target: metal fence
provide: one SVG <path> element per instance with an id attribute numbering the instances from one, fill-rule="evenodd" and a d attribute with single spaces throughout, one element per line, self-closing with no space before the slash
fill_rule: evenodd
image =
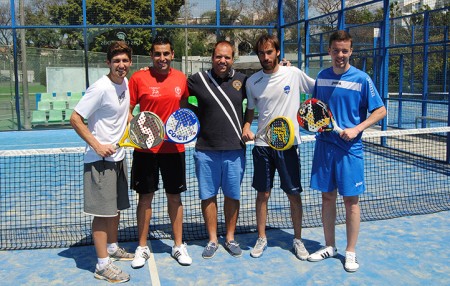
<path id="1" fill-rule="evenodd" d="M 209 68 L 211 47 L 219 39 L 227 39 L 234 43 L 236 50 L 235 67 L 249 74 L 259 69 L 258 59 L 252 52 L 252 47 L 260 33 L 272 33 L 278 35 L 282 42 L 281 55 L 310 74 L 314 78 L 320 70 L 330 65 L 328 53 L 328 35 L 336 29 L 346 29 L 352 34 L 354 41 L 352 64 L 370 74 L 388 106 L 388 116 L 382 127 L 405 128 L 448 125 L 449 114 L 450 58 L 449 22 L 450 16 L 449 6 L 442 1 L 421 1 L 422 6 L 411 6 L 409 1 L 368 0 L 364 1 L 329 1 L 331 9 L 324 11 L 317 5 L 318 1 L 296 0 L 265 1 L 261 0 L 220 0 L 160 1 L 150 0 L 112 1 L 105 7 L 93 0 L 76 1 L 72 0 L 0 0 L 0 114 L 0 130 L 19 130 L 35 128 L 64 128 L 68 126 L 64 122 L 47 125 L 32 125 L 33 111 L 37 109 L 36 96 L 45 93 L 83 92 L 95 78 L 95 70 L 105 68 L 105 49 L 112 40 L 126 40 L 133 48 L 133 71 L 150 64 L 149 51 L 151 39 L 157 34 L 165 34 L 171 38 L 175 47 L 175 58 L 174 67 L 181 70 L 188 76 L 196 71 Z M 69 79 L 51 76 L 50 68 L 72 69 Z M 68 82 L 77 82 L 77 87 L 64 90 Z M 408 108 L 415 108 L 411 113 Z"/>

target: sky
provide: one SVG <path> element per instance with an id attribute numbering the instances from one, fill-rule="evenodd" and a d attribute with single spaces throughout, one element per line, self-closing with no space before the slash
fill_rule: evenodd
<path id="1" fill-rule="evenodd" d="M 191 11 L 190 11 L 193 17 L 198 17 L 202 14 L 207 11 L 215 10 L 216 5 L 216 1 L 214 0 L 186 0 L 190 6 Z"/>

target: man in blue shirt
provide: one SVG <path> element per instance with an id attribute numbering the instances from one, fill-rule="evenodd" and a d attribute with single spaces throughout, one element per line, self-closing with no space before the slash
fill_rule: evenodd
<path id="1" fill-rule="evenodd" d="M 333 66 L 318 73 L 314 90 L 314 97 L 326 103 L 335 117 L 337 125 L 344 130 L 341 134 L 334 132 L 326 132 L 317 134 L 311 176 L 311 188 L 322 192 L 322 217 L 325 240 L 325 246 L 308 257 L 308 261 L 319 261 L 329 257 L 337 256 L 337 250 L 335 240 L 335 228 L 337 189 L 343 197 L 346 213 L 347 244 L 344 267 L 346 271 L 353 272 L 359 268 L 355 251 L 360 225 L 359 195 L 365 192 L 363 149 L 361 137 L 364 130 L 382 119 L 386 116 L 386 109 L 381 98 L 369 76 L 364 72 L 350 65 L 349 60 L 352 53 L 352 38 L 346 31 L 336 31 L 329 38 L 329 52 Z M 370 116 L 366 117 L 369 111 Z"/>

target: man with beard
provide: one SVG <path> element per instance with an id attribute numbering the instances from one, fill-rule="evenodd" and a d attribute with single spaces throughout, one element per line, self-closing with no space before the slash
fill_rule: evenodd
<path id="1" fill-rule="evenodd" d="M 185 150 L 184 145 L 164 141 L 163 143 L 148 150 L 135 149 L 133 153 L 133 159 L 131 175 L 131 188 L 138 193 L 137 220 L 138 227 L 139 245 L 136 250 L 135 258 L 130 265 L 134 268 L 143 267 L 150 256 L 150 250 L 147 244 L 148 232 L 152 214 L 152 203 L 155 193 L 158 189 L 160 173 L 167 199 L 169 217 L 171 221 L 174 241 L 171 254 L 181 265 L 191 265 L 192 260 L 187 251 L 186 244 L 182 242 L 183 220 L 183 207 L 181 199 L 181 193 L 187 190 L 186 183 Z M 152 41 L 151 51 L 152 65 L 149 69 L 145 69 L 135 72 L 131 77 L 129 82 L 130 96 L 130 117 L 135 106 L 140 104 L 140 111 L 150 111 L 157 114 L 165 123 L 172 112 L 187 104 L 188 94 L 186 76 L 181 72 L 171 67 L 171 63 L 174 58 L 173 44 L 167 37 L 157 36 Z"/>
<path id="2" fill-rule="evenodd" d="M 315 81 L 295 66 L 279 66 L 280 46 L 278 38 L 272 35 L 262 35 L 253 48 L 259 59 L 262 69 L 250 77 L 246 82 L 247 101 L 247 114 L 243 129 L 243 137 L 245 141 L 255 140 L 255 146 L 252 151 L 254 166 L 254 174 L 252 186 L 257 190 L 256 208 L 258 239 L 250 255 L 256 258 L 261 256 L 267 247 L 267 240 L 265 232 L 268 202 L 273 186 L 274 175 L 276 169 L 280 177 L 281 189 L 286 193 L 290 203 L 291 217 L 294 229 L 293 250 L 299 260 L 306 260 L 309 254 L 304 245 L 301 238 L 302 222 L 302 203 L 300 194 L 302 190 L 300 182 L 300 161 L 297 147 L 300 142 L 299 127 L 296 118 L 300 102 L 300 93 L 312 93 Z M 250 129 L 255 107 L 259 112 L 257 134 L 263 130 L 274 117 L 283 116 L 290 118 L 295 125 L 295 143 L 290 149 L 283 151 L 273 150 L 263 139 L 256 137 Z"/>

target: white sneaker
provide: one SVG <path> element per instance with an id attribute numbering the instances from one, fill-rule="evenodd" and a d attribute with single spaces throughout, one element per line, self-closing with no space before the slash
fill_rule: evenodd
<path id="1" fill-rule="evenodd" d="M 293 246 L 294 252 L 297 258 L 301 260 L 305 260 L 308 258 L 309 254 L 309 253 L 306 249 L 301 239 L 298 239 L 294 238 L 293 242 Z"/>
<path id="2" fill-rule="evenodd" d="M 130 275 L 124 272 L 119 268 L 115 265 L 113 264 L 111 260 L 109 260 L 108 264 L 102 269 L 100 270 L 98 265 L 97 263 L 96 268 L 94 273 L 94 277 L 97 279 L 101 280 L 105 280 L 111 283 L 121 283 L 126 282 L 130 280 Z"/>
<path id="3" fill-rule="evenodd" d="M 353 252 L 346 251 L 344 268 L 345 268 L 346 271 L 351 272 L 355 272 L 359 267 L 359 265 L 356 258 L 356 254 L 357 253 Z"/>
<path id="4" fill-rule="evenodd" d="M 192 259 L 189 255 L 186 247 L 186 243 L 183 243 L 185 244 L 181 244 L 179 247 L 173 246 L 172 249 L 172 257 L 176 259 L 180 265 L 187 266 L 191 265 L 192 263 Z"/>
<path id="5" fill-rule="evenodd" d="M 258 258 L 264 254 L 262 253 L 266 250 L 267 246 L 267 238 L 258 237 L 258 238 L 254 247 L 251 251 L 250 253 L 251 257 Z"/>
<path id="6" fill-rule="evenodd" d="M 307 260 L 313 262 L 321 261 L 322 260 L 331 257 L 336 257 L 338 253 L 337 252 L 337 248 L 330 246 L 326 246 L 324 247 L 312 254 L 307 257 Z"/>
<path id="7" fill-rule="evenodd" d="M 144 247 L 138 246 L 135 253 L 135 256 L 132 262 L 131 263 L 132 268 L 140 268 L 144 266 L 147 259 L 148 260 L 150 256 L 150 251 L 147 245 Z"/>

